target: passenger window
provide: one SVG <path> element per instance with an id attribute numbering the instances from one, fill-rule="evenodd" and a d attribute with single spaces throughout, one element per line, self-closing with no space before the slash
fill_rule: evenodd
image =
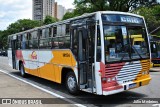
<path id="1" fill-rule="evenodd" d="M 53 29 L 53 37 L 56 37 L 57 35 L 57 29 L 56 25 Z"/>
<path id="2" fill-rule="evenodd" d="M 52 28 L 49 28 L 49 37 L 52 37 Z"/>
<path id="3" fill-rule="evenodd" d="M 66 35 L 71 35 L 69 34 L 70 32 L 70 25 L 68 23 L 66 26 L 66 31 L 65 29 L 66 33 L 65 31 Z"/>
<path id="4" fill-rule="evenodd" d="M 62 36 L 62 25 L 58 25 L 57 28 L 57 36 Z"/>
<path id="5" fill-rule="evenodd" d="M 33 31 L 32 33 L 31 31 L 31 39 L 38 39 L 37 31 Z"/>

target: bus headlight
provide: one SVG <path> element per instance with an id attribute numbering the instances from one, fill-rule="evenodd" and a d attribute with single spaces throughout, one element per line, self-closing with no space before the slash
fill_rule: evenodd
<path id="1" fill-rule="evenodd" d="M 146 72 L 142 72 L 142 75 L 146 74 L 144 73 Z"/>
<path id="2" fill-rule="evenodd" d="M 112 81 L 115 81 L 117 79 L 114 77 L 113 76 Z"/>
<path id="3" fill-rule="evenodd" d="M 144 71 L 143 70 L 142 75 L 144 75 L 148 74 L 148 71 Z"/>
<path id="4" fill-rule="evenodd" d="M 105 77 L 103 77 L 102 80 L 103 83 L 106 83 L 107 82 L 107 78 Z"/>
<path id="5" fill-rule="evenodd" d="M 102 77 L 102 82 L 104 83 L 108 82 L 106 83 L 111 82 L 112 82 L 116 80 L 116 77 L 112 77 L 106 78 L 107 77 Z"/>
<path id="6" fill-rule="evenodd" d="M 145 71 L 145 74 L 148 74 L 148 71 Z"/>
<path id="7" fill-rule="evenodd" d="M 107 82 L 111 82 L 111 78 L 107 78 Z"/>

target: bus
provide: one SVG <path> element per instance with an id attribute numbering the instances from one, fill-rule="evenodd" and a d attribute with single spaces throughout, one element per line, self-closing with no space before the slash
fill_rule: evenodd
<path id="1" fill-rule="evenodd" d="M 151 40 L 150 43 L 151 50 L 151 54 L 152 58 L 151 56 L 152 59 L 151 60 L 153 64 L 153 67 L 160 66 L 160 41 L 158 40 Z"/>
<path id="2" fill-rule="evenodd" d="M 109 95 L 140 87 L 149 84 L 151 78 L 149 72 L 151 60 L 150 53 L 150 46 L 148 37 L 148 33 L 146 28 L 146 24 L 143 17 L 138 15 L 123 12 L 107 11 L 99 11 L 97 12 L 84 14 L 80 16 L 66 20 L 47 25 L 18 33 L 9 35 L 8 40 L 9 46 L 8 53 L 9 65 L 15 69 L 19 70 L 22 76 L 24 77 L 28 74 L 36 76 L 61 84 L 65 83 L 67 89 L 69 93 L 74 94 L 78 94 L 79 91 L 83 91 L 91 93 L 98 95 Z M 133 44 L 133 39 L 131 35 L 141 35 L 141 39 L 142 37 L 144 41 L 138 44 Z"/>

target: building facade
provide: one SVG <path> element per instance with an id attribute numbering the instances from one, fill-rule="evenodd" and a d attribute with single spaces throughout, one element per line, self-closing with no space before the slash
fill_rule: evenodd
<path id="1" fill-rule="evenodd" d="M 58 3 L 56 1 L 54 4 L 54 17 L 61 20 L 65 14 L 66 12 L 65 6 L 64 8 L 62 5 L 58 5 Z"/>
<path id="2" fill-rule="evenodd" d="M 33 10 L 33 20 L 37 20 L 41 21 L 44 20 L 47 15 L 52 16 L 54 16 L 54 6 L 55 0 L 33 0 L 33 8 L 32 6 Z"/>
<path id="3" fill-rule="evenodd" d="M 58 5 L 57 1 L 56 3 L 55 0 L 33 0 L 33 20 L 38 20 L 40 21 L 44 20 L 47 15 L 54 17 L 60 20 L 62 19 L 67 10 L 62 5 Z"/>

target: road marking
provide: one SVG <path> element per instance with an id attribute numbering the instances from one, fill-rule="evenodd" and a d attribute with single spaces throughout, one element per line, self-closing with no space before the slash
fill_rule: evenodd
<path id="1" fill-rule="evenodd" d="M 0 73 L 1 72 L 10 76 L 18 80 L 30 85 L 40 90 L 52 95 L 59 98 L 65 98 L 65 97 L 62 96 L 53 92 L 41 87 L 27 81 L 15 76 L 11 74 L 6 72 L 6 71 L 0 69 Z M 87 106 L 80 104 L 76 104 L 76 102 L 70 100 L 69 101 L 66 97 L 67 100 L 65 100 L 71 103 L 73 103 L 73 105 L 75 105 L 79 107 L 87 107 Z"/>

